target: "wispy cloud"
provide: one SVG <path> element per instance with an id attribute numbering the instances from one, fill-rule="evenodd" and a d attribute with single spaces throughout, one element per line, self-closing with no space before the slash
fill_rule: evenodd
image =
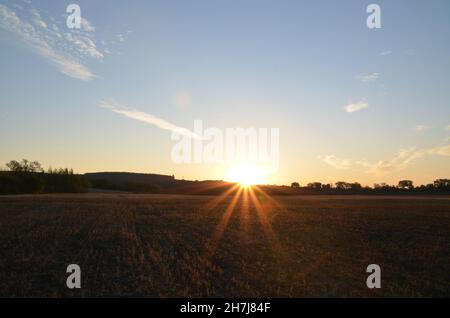
<path id="1" fill-rule="evenodd" d="M 375 72 L 373 73 L 360 75 L 356 76 L 356 79 L 359 81 L 364 83 L 376 81 L 378 79 L 379 75 L 380 74 Z"/>
<path id="2" fill-rule="evenodd" d="M 420 124 L 416 126 L 415 129 L 416 131 L 420 132 L 431 129 L 432 127 L 428 125 L 422 124 Z"/>
<path id="3" fill-rule="evenodd" d="M 81 20 L 81 29 L 87 32 L 91 33 L 95 31 L 95 29 L 90 22 L 86 19 L 82 17 Z"/>
<path id="4" fill-rule="evenodd" d="M 422 149 L 417 149 L 413 147 L 406 149 L 402 149 L 392 157 L 387 159 L 376 162 L 370 162 L 366 160 L 359 160 L 343 159 L 333 155 L 319 156 L 320 159 L 327 164 L 337 169 L 344 169 L 361 170 L 367 173 L 378 175 L 383 175 L 392 172 L 404 169 L 421 157 L 434 155 L 443 156 L 450 156 L 450 145 L 446 145 L 442 146 L 437 146 L 432 148 Z"/>
<path id="5" fill-rule="evenodd" d="M 42 18 L 40 14 L 36 9 L 32 9 L 31 11 L 32 17 L 32 22 L 36 25 L 43 28 L 47 28 L 47 24 L 46 23 Z"/>
<path id="6" fill-rule="evenodd" d="M 378 54 L 381 56 L 386 56 L 391 54 L 394 52 L 391 50 L 385 50 L 381 52 Z"/>
<path id="7" fill-rule="evenodd" d="M 46 22 L 39 11 L 34 8 L 24 8 L 16 7 L 20 12 L 13 10 L 5 5 L 0 4 L 0 28 L 12 33 L 28 48 L 49 62 L 57 67 L 60 72 L 70 77 L 85 81 L 89 81 L 95 77 L 88 67 L 82 63 L 83 59 L 90 58 L 101 60 L 104 56 L 97 48 L 93 34 L 94 28 L 86 19 L 82 19 L 82 26 L 81 30 L 69 30 L 63 34 L 60 27 L 54 23 L 50 23 Z"/>
<path id="8" fill-rule="evenodd" d="M 356 167 L 354 166 L 361 167 L 366 167 L 366 168 L 370 167 L 370 164 L 364 161 L 356 161 L 348 159 L 343 159 L 338 157 L 334 155 L 327 155 L 325 156 L 319 156 L 319 159 L 331 166 L 337 169 L 348 169 Z"/>
<path id="9" fill-rule="evenodd" d="M 197 139 L 200 139 L 201 137 L 193 132 L 183 127 L 178 126 L 154 115 L 140 111 L 118 103 L 114 101 L 108 101 L 102 100 L 99 105 L 100 107 L 108 109 L 116 113 L 132 119 L 136 120 L 155 126 L 159 128 L 177 133 L 186 136 Z"/>
<path id="10" fill-rule="evenodd" d="M 65 33 L 65 39 L 72 44 L 79 54 L 83 56 L 87 56 L 92 58 L 101 60 L 105 56 L 97 48 L 96 44 L 92 39 L 87 36 L 82 35 L 78 34 L 69 33 Z"/>
<path id="11" fill-rule="evenodd" d="M 446 145 L 444 146 L 440 146 L 433 148 L 427 150 L 427 154 L 433 155 L 450 156 L 450 145 Z"/>
<path id="12" fill-rule="evenodd" d="M 369 105 L 367 102 L 363 101 L 358 101 L 360 102 L 352 103 L 351 103 L 345 106 L 345 108 L 346 112 L 351 113 L 359 111 L 365 109 L 369 107 Z"/>
<path id="13" fill-rule="evenodd" d="M 450 125 L 447 125 L 445 129 L 445 130 L 450 131 Z"/>
<path id="14" fill-rule="evenodd" d="M 125 40 L 125 36 L 122 34 L 117 34 L 116 36 L 119 42 L 124 42 Z"/>

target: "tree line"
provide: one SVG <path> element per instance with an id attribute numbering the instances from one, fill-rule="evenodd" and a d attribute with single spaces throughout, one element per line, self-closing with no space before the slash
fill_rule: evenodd
<path id="1" fill-rule="evenodd" d="M 35 193 L 74 193 L 87 192 L 90 186 L 89 182 L 83 175 L 74 174 L 72 169 L 64 168 L 53 169 L 51 167 L 45 171 L 39 162 L 23 159 L 20 161 L 12 160 L 6 164 L 9 170 L 4 171 L 0 171 L 0 194 L 12 194 Z"/>
<path id="2" fill-rule="evenodd" d="M 333 184 L 329 183 L 326 184 L 319 182 L 308 183 L 304 186 L 302 188 L 298 182 L 294 182 L 291 184 L 291 188 L 296 189 L 301 189 L 326 192 L 341 192 L 345 191 L 350 192 L 364 192 L 368 193 L 372 192 L 379 193 L 392 193 L 405 192 L 414 193 L 418 192 L 435 193 L 450 193 L 450 179 L 437 179 L 432 183 L 424 185 L 414 186 L 413 180 L 400 180 L 397 185 L 390 185 L 386 183 L 377 183 L 372 186 L 374 187 L 364 186 L 357 182 L 352 183 L 348 182 L 340 181 Z"/>

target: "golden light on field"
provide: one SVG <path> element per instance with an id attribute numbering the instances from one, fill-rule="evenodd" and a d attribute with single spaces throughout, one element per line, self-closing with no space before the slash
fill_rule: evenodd
<path id="1" fill-rule="evenodd" d="M 266 174 L 264 170 L 254 165 L 247 164 L 245 165 L 240 165 L 232 166 L 228 171 L 225 180 L 238 183 L 242 186 L 246 187 L 259 184 L 264 184 L 266 181 Z"/>
<path id="2" fill-rule="evenodd" d="M 226 208 L 222 217 L 209 241 L 207 243 L 205 252 L 207 257 L 211 257 L 215 252 L 222 237 L 234 212 L 239 212 L 240 229 L 243 236 L 248 235 L 249 217 L 252 210 L 255 214 L 256 218 L 260 224 L 262 231 L 268 240 L 274 252 L 280 252 L 280 245 L 273 229 L 272 228 L 269 216 L 278 209 L 283 209 L 280 204 L 262 190 L 259 186 L 254 183 L 247 183 L 243 181 L 238 181 L 240 182 L 234 185 L 217 197 L 212 200 L 205 208 L 208 210 L 216 210 L 221 203 L 226 202 Z"/>

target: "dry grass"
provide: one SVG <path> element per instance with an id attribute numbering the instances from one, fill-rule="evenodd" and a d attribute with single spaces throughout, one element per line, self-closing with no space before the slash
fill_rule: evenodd
<path id="1" fill-rule="evenodd" d="M 129 296 L 162 297 L 331 297 L 450 296 L 450 200 L 446 198 L 406 198 L 321 196 L 277 198 L 273 201 L 263 196 L 258 197 L 260 204 L 255 205 L 247 195 L 236 201 L 234 210 L 228 209 L 233 197 L 226 198 L 214 206 L 215 197 L 193 196 L 103 194 L 87 195 L 53 195 L 0 197 L 0 296 L 78 297 Z M 70 290 L 65 287 L 66 268 L 69 263 L 78 263 L 82 270 L 82 289 Z M 378 290 L 367 290 L 365 267 L 373 262 L 382 267 L 382 288 Z"/>

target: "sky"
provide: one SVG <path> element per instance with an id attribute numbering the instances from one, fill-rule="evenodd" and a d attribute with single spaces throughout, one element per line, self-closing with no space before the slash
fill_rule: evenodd
<path id="1" fill-rule="evenodd" d="M 382 182 L 394 184 L 403 179 L 411 179 L 417 184 L 426 184 L 436 179 L 450 177 L 450 1 L 418 1 L 273 1 L 261 0 L 199 1 L 14 1 L 0 0 L 0 167 L 10 160 L 25 158 L 39 161 L 46 167 L 69 167 L 80 173 L 99 171 L 121 171 L 159 173 L 192 180 L 225 179 L 233 162 L 178 163 L 173 159 L 174 133 L 196 139 L 194 120 L 201 120 L 204 126 L 224 132 L 228 128 L 274 128 L 279 130 L 278 166 L 265 176 L 265 182 L 275 184 L 348 181 L 371 185 Z M 366 26 L 367 6 L 375 2 L 381 9 L 381 29 L 371 29 Z M 72 29 L 67 26 L 67 6 L 75 2 L 81 9 L 81 29 Z"/>

